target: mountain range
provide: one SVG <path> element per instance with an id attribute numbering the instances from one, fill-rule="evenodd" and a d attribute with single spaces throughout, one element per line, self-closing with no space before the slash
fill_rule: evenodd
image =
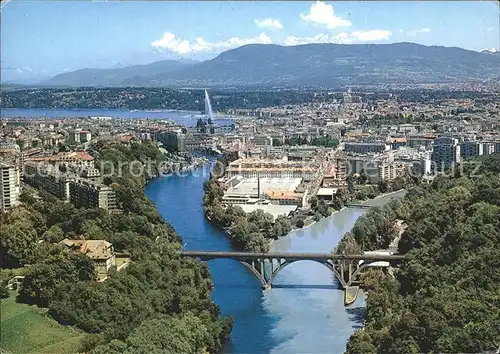
<path id="1" fill-rule="evenodd" d="M 470 80 L 485 80 L 500 77 L 500 55 L 483 52 L 477 52 L 454 47 L 427 46 L 410 43 L 395 43 L 393 44 L 313 44 L 290 46 L 251 44 L 227 51 L 210 60 L 199 62 L 184 62 L 169 60 L 157 62 L 147 65 L 140 65 L 114 69 L 83 69 L 58 75 L 41 83 L 45 86 L 96 86 L 187 87 L 197 88 L 214 87 L 326 87 L 331 88 L 349 85 L 402 84 L 441 83 Z"/>

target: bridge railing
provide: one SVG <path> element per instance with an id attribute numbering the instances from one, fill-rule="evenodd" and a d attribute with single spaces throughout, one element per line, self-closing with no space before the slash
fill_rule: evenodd
<path id="1" fill-rule="evenodd" d="M 369 254 L 347 254 L 321 253 L 302 253 L 280 252 L 254 253 L 256 252 L 233 252 L 211 251 L 178 251 L 181 256 L 196 258 L 208 258 L 212 259 L 217 258 L 248 259 L 294 259 L 298 260 L 300 259 L 305 260 L 309 259 L 316 260 L 355 260 L 378 261 L 402 260 L 406 257 L 403 255 L 391 255 Z"/>

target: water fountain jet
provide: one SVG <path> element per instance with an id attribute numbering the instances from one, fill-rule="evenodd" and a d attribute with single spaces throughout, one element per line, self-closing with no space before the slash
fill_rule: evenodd
<path id="1" fill-rule="evenodd" d="M 211 121 L 212 123 L 213 115 L 212 106 L 210 100 L 207 90 L 205 88 L 205 114 L 209 116 L 210 123 Z"/>

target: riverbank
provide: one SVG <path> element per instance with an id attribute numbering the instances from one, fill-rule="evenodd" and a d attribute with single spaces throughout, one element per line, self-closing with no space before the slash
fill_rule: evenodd
<path id="1" fill-rule="evenodd" d="M 216 179 L 210 178 L 204 185 L 204 210 L 206 219 L 215 226 L 224 231 L 237 250 L 241 251 L 262 252 L 268 252 L 275 240 L 280 238 L 293 231 L 307 228 L 319 221 L 332 215 L 344 209 L 336 210 L 327 215 L 325 214 L 333 209 L 327 206 L 324 201 L 315 200 L 312 204 L 311 210 L 299 210 L 291 219 L 280 215 L 273 224 L 273 218 L 270 214 L 266 213 L 261 210 L 257 210 L 249 214 L 245 213 L 241 207 L 233 205 L 223 206 L 222 196 L 224 195 L 224 190 Z M 401 192 L 401 190 L 380 194 L 371 199 L 360 202 L 369 205 L 371 201 L 376 201 Z M 314 217 L 310 215 L 311 211 L 315 212 Z"/>
<path id="2" fill-rule="evenodd" d="M 41 190 L 33 194 L 26 188 L 20 197 L 22 204 L 15 212 L 2 214 L 0 223 L 7 227 L 1 231 L 3 246 L 2 269 L 18 269 L 25 266 L 24 278 L 15 303 L 33 304 L 62 324 L 80 328 L 82 340 L 75 352 L 116 352 L 111 346 L 120 341 L 120 352 L 130 351 L 145 352 L 145 342 L 150 351 L 193 352 L 220 352 L 230 333 L 232 322 L 231 318 L 222 318 L 218 308 L 211 298 L 212 284 L 206 267 L 203 263 L 181 258 L 177 251 L 181 246 L 180 238 L 170 224 L 165 221 L 145 194 L 143 187 L 147 182 L 154 183 L 157 164 L 164 161 L 163 156 L 152 141 L 125 144 L 103 143 L 96 147 L 100 161 L 114 171 L 123 164 L 129 165 L 140 159 L 143 164 L 152 162 L 153 172 L 142 169 L 139 174 L 124 168 L 121 174 L 110 174 L 105 182 L 115 191 L 117 204 L 122 213 L 113 213 L 103 209 L 78 207 Z M 109 278 L 102 282 L 96 281 L 96 262 L 80 252 L 61 248 L 63 239 L 78 240 L 92 239 L 114 247 L 103 254 L 110 262 L 121 253 L 131 254 L 132 263 L 119 273 L 110 269 Z M 36 342 L 48 347 L 52 341 L 43 339 L 42 326 L 53 322 L 35 318 L 36 328 L 32 328 L 23 316 L 16 316 L 15 320 L 2 322 L 2 347 L 23 348 L 16 335 L 33 329 L 33 336 L 26 339 L 36 352 Z M 154 341 L 167 331 L 175 337 L 175 342 L 161 343 Z M 70 334 L 62 326 L 48 334 L 61 338 Z M 200 339 L 195 342 L 189 340 L 185 333 Z M 87 302 L 89 293 L 96 301 L 92 303 Z M 1 278 L 1 285 L 5 287 L 7 279 Z M 13 305 L 13 310 L 27 308 Z M 35 317 L 36 312 L 30 312 L 27 317 Z"/>
<path id="3" fill-rule="evenodd" d="M 318 352 L 339 353 L 344 351 L 348 337 L 363 323 L 358 314 L 363 313 L 364 297 L 361 293 L 358 300 L 348 308 L 344 308 L 344 293 L 339 290 L 330 269 L 316 262 L 295 262 L 281 271 L 273 281 L 273 288 L 269 291 L 262 292 L 260 283 L 255 276 L 238 262 L 227 260 L 215 260 L 207 262 L 214 285 L 212 296 L 215 303 L 220 307 L 222 315 L 229 315 L 235 319 L 230 340 L 223 353 L 266 353 L 287 354 L 291 352 Z M 234 251 L 226 234 L 207 220 L 200 200 L 204 195 L 203 185 L 207 177 L 199 172 L 184 177 L 172 176 L 151 181 L 146 188 L 146 192 L 165 219 L 169 220 L 181 237 L 185 250 Z M 355 222 L 367 210 L 355 209 L 345 209 L 301 229 L 298 229 L 272 242 L 271 250 L 278 252 L 302 252 L 321 253 L 330 252 L 338 243 L 343 234 L 351 229 Z M 175 204 L 173 200 L 183 201 Z"/>
<path id="4" fill-rule="evenodd" d="M 481 157 L 474 165 L 480 170 L 471 172 L 458 165 L 457 171 L 467 171 L 460 177 L 440 177 L 430 185 L 424 184 L 417 187 L 411 198 L 395 205 L 383 215 L 371 215 L 369 220 L 364 220 L 372 227 L 366 228 L 360 225 L 360 230 L 366 231 L 354 235 L 361 243 L 373 246 L 374 234 L 381 225 L 383 230 L 397 219 L 399 225 L 407 224 L 406 235 L 399 243 L 399 251 L 407 256 L 395 277 L 374 271 L 365 281 L 371 299 L 367 308 L 367 320 L 363 331 L 356 332 L 349 340 L 346 353 L 353 354 L 364 352 L 404 352 L 411 348 L 415 352 L 465 353 L 496 352 L 500 338 L 498 328 L 500 308 L 497 304 L 500 285 L 497 270 L 500 248 L 491 246 L 500 243 L 500 234 L 492 230 L 498 230 L 498 216 L 500 212 L 500 200 L 497 195 L 500 188 L 500 154 Z M 471 178 L 473 173 L 481 178 Z M 394 235 L 398 228 L 389 232 Z"/>

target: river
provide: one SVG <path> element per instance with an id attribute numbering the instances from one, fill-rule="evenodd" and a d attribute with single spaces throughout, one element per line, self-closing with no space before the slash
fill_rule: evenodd
<path id="1" fill-rule="evenodd" d="M 213 260 L 208 263 L 214 283 L 213 299 L 220 308 L 223 315 L 231 315 L 235 320 L 230 343 L 223 349 L 227 353 L 342 353 L 349 336 L 363 323 L 364 298 L 361 293 L 355 304 L 346 309 L 343 304 L 343 292 L 337 289 L 336 281 L 328 269 L 322 265 L 308 261 L 293 263 L 278 274 L 271 290 L 262 291 L 259 281 L 245 268 L 237 262 L 229 260 Z M 206 222 L 202 207 L 203 183 L 208 177 L 208 169 L 200 168 L 183 177 L 173 176 L 155 179 L 146 186 L 146 193 L 156 205 L 161 215 L 172 224 L 183 240 L 185 249 L 192 250 L 223 251 L 231 249 L 229 241 L 223 233 Z M 356 221 L 366 210 L 346 209 L 304 229 L 295 231 L 273 243 L 272 250 L 296 252 L 329 252 L 337 245 L 344 233 L 350 230 Z M 170 119 L 187 126 L 196 125 L 198 112 L 166 111 L 161 112 L 91 109 L 1 109 L 0 117 L 50 117 L 55 118 L 101 116 L 128 118 L 145 118 Z M 215 123 L 220 125 L 231 124 L 231 120 L 215 118 Z M 376 205 L 384 203 L 388 198 L 381 198 L 368 202 Z"/>
<path id="2" fill-rule="evenodd" d="M 231 341 L 223 350 L 228 353 L 343 353 L 349 336 L 363 323 L 364 297 L 362 293 L 354 305 L 344 308 L 343 292 L 337 289 L 336 281 L 330 271 L 323 265 L 309 261 L 295 262 L 281 271 L 275 279 L 271 290 L 262 291 L 259 281 L 249 271 L 235 260 L 213 260 L 208 263 L 214 283 L 213 299 L 220 308 L 223 315 L 231 315 L 235 320 Z M 206 221 L 202 208 L 203 183 L 208 177 L 207 169 L 200 168 L 187 176 L 172 176 L 155 179 L 146 186 L 146 194 L 154 202 L 162 216 L 173 226 L 183 239 L 185 249 L 190 250 L 222 251 L 231 250 L 230 243 L 225 235 Z M 356 221 L 367 210 L 345 209 L 304 229 L 295 231 L 273 243 L 272 250 L 295 252 L 329 252 L 337 245 L 344 233 L 350 230 Z M 372 205 L 381 205 L 394 195 L 370 201 Z"/>

